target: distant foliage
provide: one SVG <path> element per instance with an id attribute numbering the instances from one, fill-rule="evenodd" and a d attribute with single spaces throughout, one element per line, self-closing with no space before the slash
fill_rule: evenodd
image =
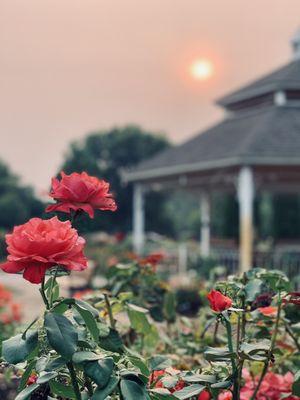
<path id="1" fill-rule="evenodd" d="M 133 167 L 142 161 L 165 149 L 170 145 L 166 138 L 161 135 L 152 133 L 135 126 L 130 125 L 125 127 L 96 132 L 87 136 L 83 142 L 76 142 L 72 143 L 61 169 L 66 173 L 86 171 L 90 174 L 109 181 L 111 186 L 111 190 L 115 196 L 118 206 L 118 210 L 113 213 L 109 212 L 100 216 L 97 212 L 94 220 L 88 220 L 88 218 L 82 218 L 80 222 L 82 231 L 103 230 L 107 230 L 116 232 L 121 231 L 127 231 L 131 228 L 132 210 L 132 185 L 126 186 L 121 182 L 121 169 Z M 159 232 L 172 233 L 172 220 L 165 215 L 164 208 L 164 204 L 165 195 L 158 193 L 149 193 L 146 200 L 147 230 L 153 230 Z"/>
<path id="2" fill-rule="evenodd" d="M 23 223 L 30 218 L 34 216 L 40 216 L 43 212 L 43 203 L 36 198 L 31 188 L 20 184 L 18 179 L 1 160 L 0 162 L 0 229 L 11 229 L 14 225 L 18 225 Z"/>

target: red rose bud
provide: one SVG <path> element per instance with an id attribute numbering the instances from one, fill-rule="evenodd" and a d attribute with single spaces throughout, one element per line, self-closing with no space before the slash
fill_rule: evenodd
<path id="1" fill-rule="evenodd" d="M 72 270 L 80 271 L 87 268 L 87 260 L 84 256 L 83 251 L 85 240 L 78 235 L 77 231 L 73 229 L 69 221 L 63 222 L 55 217 L 47 220 L 43 220 L 39 218 L 33 218 L 26 223 L 15 227 L 12 234 L 6 235 L 7 249 L 9 254 L 7 258 L 7 262 L 1 265 L 0 268 L 7 273 L 18 273 L 22 271 L 24 279 L 36 284 L 41 283 L 47 270 L 57 265 L 69 271 Z"/>
<path id="2" fill-rule="evenodd" d="M 231 307 L 232 305 L 232 300 L 228 297 L 224 295 L 220 292 L 215 290 L 213 290 L 207 295 L 208 301 L 209 299 L 211 309 L 216 312 L 221 312 Z"/>
<path id="3" fill-rule="evenodd" d="M 56 204 L 50 205 L 46 208 L 46 212 L 50 212 L 59 211 L 69 213 L 72 211 L 85 211 L 92 219 L 94 216 L 94 209 L 115 211 L 117 208 L 115 201 L 109 191 L 110 184 L 93 176 L 89 176 L 86 172 L 78 173 L 75 172 L 68 175 L 61 171 L 61 181 L 54 177 L 52 180 L 52 187 L 49 195 L 58 202 Z"/>
<path id="4" fill-rule="evenodd" d="M 33 374 L 31 374 L 27 381 L 27 386 L 29 386 L 35 384 L 37 380 L 37 376 L 34 372 Z"/>
<path id="5" fill-rule="evenodd" d="M 210 394 L 207 390 L 203 390 L 199 395 L 197 399 L 198 400 L 209 400 L 211 399 L 211 395 Z"/>

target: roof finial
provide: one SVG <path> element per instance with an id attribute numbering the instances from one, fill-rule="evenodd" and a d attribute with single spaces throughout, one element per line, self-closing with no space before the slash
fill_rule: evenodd
<path id="1" fill-rule="evenodd" d="M 293 58 L 296 60 L 300 59 L 300 27 L 293 36 L 291 40 L 291 44 L 293 49 Z"/>

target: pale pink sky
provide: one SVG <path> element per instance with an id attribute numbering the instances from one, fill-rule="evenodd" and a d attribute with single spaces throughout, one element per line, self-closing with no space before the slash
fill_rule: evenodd
<path id="1" fill-rule="evenodd" d="M 62 161 L 62 157 L 70 141 L 81 138 L 89 131 L 129 123 L 136 123 L 146 128 L 166 132 L 173 141 L 181 142 L 215 121 L 223 115 L 213 104 L 213 100 L 244 83 L 290 60 L 289 38 L 300 25 L 300 0 L 63 0 L 0 0 L 0 128 L 1 136 L 0 157 L 7 161 L 16 173 L 22 176 L 24 182 L 32 183 L 39 189 L 48 187 L 50 177 L 54 174 Z M 188 74 L 189 63 L 198 57 L 209 58 L 215 65 L 215 76 L 206 82 L 194 82 Z"/>

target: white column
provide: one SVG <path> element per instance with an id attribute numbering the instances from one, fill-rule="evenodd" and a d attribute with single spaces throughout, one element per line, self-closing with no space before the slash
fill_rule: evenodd
<path id="1" fill-rule="evenodd" d="M 134 250 L 137 254 L 141 254 L 143 250 L 145 237 L 145 231 L 144 233 L 145 226 L 144 203 L 144 190 L 141 184 L 134 184 L 133 193 L 133 246 Z"/>
<path id="2" fill-rule="evenodd" d="M 239 212 L 240 240 L 239 258 L 239 262 L 240 272 L 244 272 L 249 270 L 252 266 L 253 256 L 253 211 L 254 189 L 254 184 L 253 173 L 250 167 L 242 167 L 239 173 L 238 180 L 238 190 Z"/>
<path id="3" fill-rule="evenodd" d="M 210 254 L 210 198 L 208 193 L 201 193 L 200 203 L 201 223 L 201 241 L 200 245 L 201 255 L 203 257 L 208 257 Z"/>

